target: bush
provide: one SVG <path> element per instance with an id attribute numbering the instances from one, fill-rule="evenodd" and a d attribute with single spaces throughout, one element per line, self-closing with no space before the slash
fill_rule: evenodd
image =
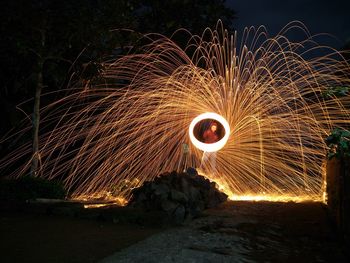
<path id="1" fill-rule="evenodd" d="M 346 96 L 350 94 L 350 87 L 342 86 L 337 86 L 333 87 L 330 87 L 326 89 L 326 90 L 322 92 L 322 96 L 326 99 L 331 99 L 335 97 L 342 97 Z"/>
<path id="2" fill-rule="evenodd" d="M 9 200 L 22 201 L 30 199 L 42 198 L 46 198 L 59 199 L 65 198 L 66 193 L 63 187 L 60 183 L 41 178 L 37 178 L 29 176 L 25 176 L 17 179 L 6 179 L 0 180 L 0 200 Z"/>
<path id="3" fill-rule="evenodd" d="M 344 158 L 349 158 L 350 156 L 350 131 L 336 128 L 331 133 L 326 139 L 326 143 L 329 148 L 327 155 L 328 159 L 332 159 L 334 157 L 339 158 L 337 159 Z"/>

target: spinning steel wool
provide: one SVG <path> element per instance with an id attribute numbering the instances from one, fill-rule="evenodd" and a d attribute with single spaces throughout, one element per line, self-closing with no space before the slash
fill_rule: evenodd
<path id="1" fill-rule="evenodd" d="M 321 200 L 323 191 L 323 164 L 327 148 L 324 139 L 333 128 L 349 126 L 350 96 L 337 97 L 328 92 L 334 87 L 350 85 L 349 66 L 339 53 L 329 48 L 318 46 L 310 36 L 301 42 L 291 42 L 284 35 L 289 30 L 304 29 L 300 23 L 292 23 L 274 38 L 268 38 L 263 28 L 256 29 L 246 29 L 240 41 L 236 34 L 230 35 L 219 25 L 216 31 L 207 30 L 200 36 L 192 36 L 184 50 L 170 39 L 152 35 L 147 36 L 151 43 L 143 47 L 142 51 L 104 64 L 101 83 L 82 88 L 52 104 L 42 110 L 42 127 L 51 127 L 50 131 L 40 136 L 40 166 L 36 176 L 52 179 L 60 179 L 75 198 L 92 198 L 103 195 L 128 200 L 132 189 L 164 172 L 175 170 L 181 171 L 189 167 L 199 167 L 204 151 L 216 151 L 216 163 L 214 170 L 203 165 L 201 172 L 210 179 L 215 181 L 230 197 L 241 199 L 296 200 Z M 195 124 L 192 120 L 204 113 L 216 113 L 206 117 L 220 122 L 223 129 L 223 137 L 208 149 L 200 140 L 201 134 L 197 131 L 197 139 L 193 131 Z M 31 145 L 27 144 L 0 162 L 0 169 L 31 153 Z M 20 176 L 26 173 L 30 164 L 30 160 L 12 174 Z M 326 55 L 312 56 L 317 49 L 328 50 Z M 184 144 L 189 146 L 187 150 L 182 149 Z"/>

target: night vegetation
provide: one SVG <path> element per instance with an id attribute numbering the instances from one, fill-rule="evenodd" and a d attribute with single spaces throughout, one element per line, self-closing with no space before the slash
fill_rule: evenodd
<path id="1" fill-rule="evenodd" d="M 5 201 L 24 201 L 32 199 L 42 198 L 59 199 L 63 199 L 66 197 L 66 193 L 63 187 L 59 182 L 46 180 L 41 178 L 35 178 L 30 176 L 27 176 L 16 179 L 0 179 L 0 200 Z"/>
<path id="2" fill-rule="evenodd" d="M 334 157 L 338 158 L 338 159 L 350 157 L 350 131 L 336 128 L 332 132 L 326 139 L 326 142 L 329 148 L 328 155 L 327 154 L 328 159 L 332 159 Z"/>
<path id="3" fill-rule="evenodd" d="M 236 13 L 225 6 L 223 0 L 189 1 L 178 0 L 170 1 L 123 0 L 119 1 L 108 0 L 104 1 L 83 0 L 71 1 L 61 1 L 39 0 L 33 1 L 15 0 L 3 4 L 0 10 L 1 24 L 0 31 L 2 38 L 0 45 L 0 57 L 1 61 L 0 76 L 0 108 L 2 123 L 0 130 L 0 138 L 12 129 L 19 126 L 20 122 L 27 116 L 27 121 L 32 121 L 33 131 L 23 138 L 10 144 L 1 143 L 0 148 L 0 157 L 25 141 L 33 140 L 33 153 L 35 157 L 38 147 L 38 140 L 40 117 L 38 109 L 58 98 L 57 91 L 66 89 L 68 83 L 80 82 L 87 83 L 99 74 L 100 62 L 112 58 L 128 53 L 136 43 L 142 33 L 154 32 L 170 36 L 177 29 L 183 27 L 194 33 L 200 34 L 207 26 L 215 26 L 218 19 L 222 19 L 227 27 L 232 29 L 232 20 Z M 41 94 L 53 93 L 49 96 L 41 97 Z M 37 156 L 34 161 L 37 167 Z"/>

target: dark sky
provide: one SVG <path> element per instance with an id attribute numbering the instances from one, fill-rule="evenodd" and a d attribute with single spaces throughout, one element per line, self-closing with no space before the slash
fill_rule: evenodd
<path id="1" fill-rule="evenodd" d="M 330 45 L 336 48 L 343 46 L 346 41 L 350 41 L 350 0 L 292 0 L 226 0 L 227 5 L 237 11 L 238 18 L 234 23 L 235 28 L 240 32 L 245 26 L 258 25 L 265 25 L 271 35 L 278 33 L 281 28 L 289 22 L 294 20 L 298 20 L 304 23 L 312 34 L 324 33 L 328 33 L 339 39 L 339 41 L 329 38 L 322 38 L 322 43 Z"/>

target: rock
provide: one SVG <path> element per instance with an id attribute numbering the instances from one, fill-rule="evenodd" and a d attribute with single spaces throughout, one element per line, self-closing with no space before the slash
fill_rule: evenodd
<path id="1" fill-rule="evenodd" d="M 201 195 L 200 190 L 196 187 L 193 186 L 189 187 L 189 188 L 187 196 L 188 196 L 190 201 L 193 202 L 197 202 L 195 201 L 201 199 Z"/>
<path id="2" fill-rule="evenodd" d="M 181 179 L 181 183 L 180 188 L 183 193 L 187 196 L 189 196 L 189 188 L 190 190 L 188 179 L 187 181 L 185 177 L 184 177 L 182 178 Z"/>
<path id="3" fill-rule="evenodd" d="M 156 184 L 158 185 L 154 185 L 153 190 L 154 188 L 154 194 L 160 196 L 164 198 L 168 196 L 169 194 L 170 189 L 169 186 L 168 186 L 164 184 Z"/>
<path id="4" fill-rule="evenodd" d="M 137 203 L 139 203 L 145 201 L 147 198 L 146 194 L 142 192 L 140 192 L 140 193 L 137 197 Z"/>
<path id="5" fill-rule="evenodd" d="M 224 193 L 220 191 L 216 188 L 211 188 L 208 194 L 208 202 L 207 207 L 215 207 L 219 205 L 219 204 L 224 202 L 227 200 L 228 196 Z"/>
<path id="6" fill-rule="evenodd" d="M 171 199 L 180 203 L 185 204 L 188 202 L 188 197 L 182 192 L 177 191 L 173 189 L 172 189 L 170 193 L 170 197 Z"/>
<path id="7" fill-rule="evenodd" d="M 190 168 L 187 168 L 186 173 L 192 176 L 198 176 L 198 173 L 196 169 L 192 167 L 188 167 Z"/>
<path id="8" fill-rule="evenodd" d="M 173 213 L 178 206 L 179 205 L 175 202 L 173 202 L 169 200 L 163 200 L 161 204 L 161 206 L 162 210 L 166 212 L 170 215 L 173 214 Z"/>
<path id="9" fill-rule="evenodd" d="M 173 218 L 171 219 L 177 224 L 181 224 L 185 219 L 186 210 L 184 206 L 183 205 L 179 205 L 175 210 L 173 214 Z"/>
<path id="10" fill-rule="evenodd" d="M 176 173 L 178 172 L 165 173 L 157 177 L 152 182 L 146 182 L 139 188 L 133 189 L 131 202 L 129 202 L 129 206 L 137 207 L 144 210 L 148 210 L 164 212 L 169 217 L 170 221 L 174 222 L 178 224 L 188 218 L 193 218 L 198 216 L 204 209 L 214 207 L 227 200 L 227 195 L 226 195 L 218 190 L 215 183 L 200 175 L 197 172 L 194 168 L 189 168 L 186 173 Z"/>

